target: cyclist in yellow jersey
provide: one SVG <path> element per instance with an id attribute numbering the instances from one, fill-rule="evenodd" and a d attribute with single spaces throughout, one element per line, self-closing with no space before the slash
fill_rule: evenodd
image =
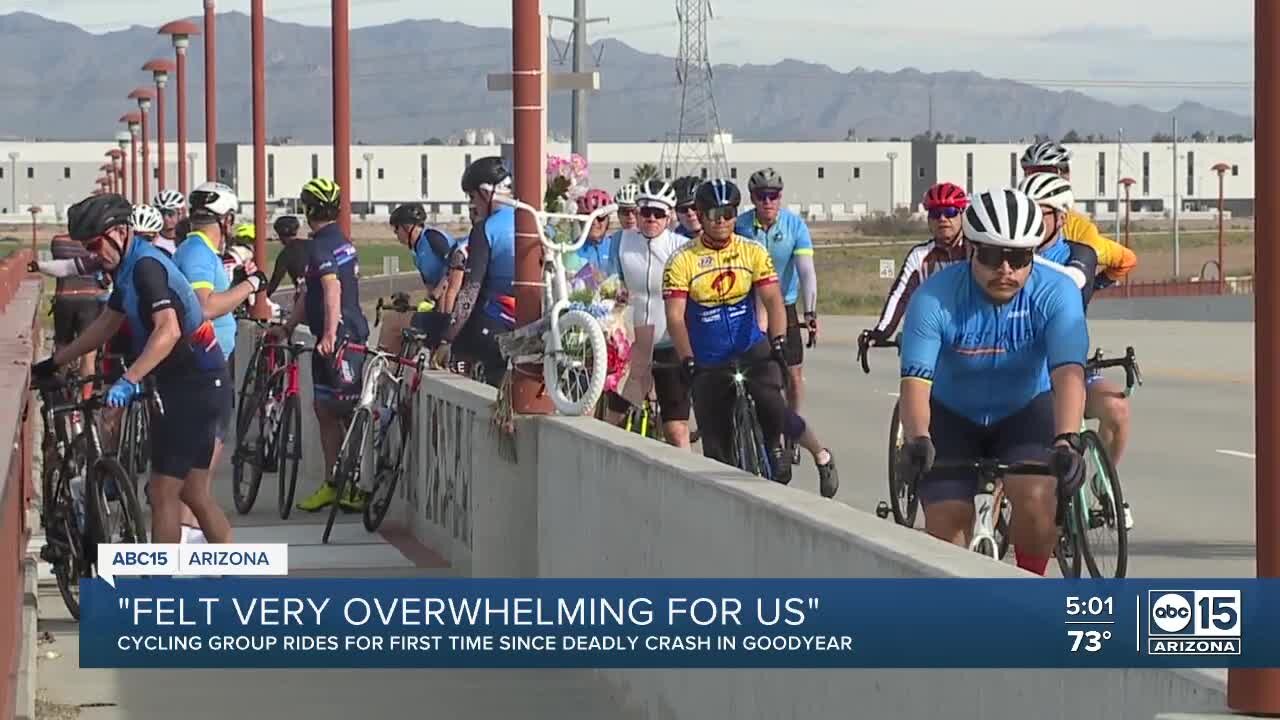
<path id="1" fill-rule="evenodd" d="M 1128 401 L 1121 387 L 1099 375 L 1091 375 L 1088 380 L 1086 416 L 1100 419 L 1099 433 L 1113 463 L 1118 465 L 1128 442 L 1130 423 L 1130 410 Z M 1137 265 L 1136 255 L 1129 249 L 1100 233 L 1095 223 L 1087 216 L 1073 210 L 1067 213 L 1063 231 L 1064 239 L 1087 245 L 1097 253 L 1099 275 L 1095 282 L 1097 288 L 1107 287 L 1129 274 Z M 1071 151 L 1059 143 L 1048 141 L 1030 145 L 1020 159 L 1024 174 L 1054 173 L 1070 181 Z"/>

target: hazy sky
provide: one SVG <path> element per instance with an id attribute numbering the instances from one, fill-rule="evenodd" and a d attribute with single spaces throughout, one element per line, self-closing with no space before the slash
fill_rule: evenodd
<path id="1" fill-rule="evenodd" d="M 997 0 L 713 0 L 710 51 L 712 62 L 769 63 L 787 58 L 827 64 L 843 72 L 860 66 L 870 69 L 975 70 L 992 76 L 1043 81 L 1057 89 L 1069 87 L 1116 102 L 1140 102 L 1163 110 L 1186 98 L 1241 112 L 1251 111 L 1251 87 L 1216 87 L 1216 82 L 1249 83 L 1252 79 L 1252 1 L 1222 0 L 1208 4 L 1186 0 L 1075 0 L 1069 3 Z M 79 25 L 92 32 L 105 32 L 132 24 L 156 25 L 173 18 L 156 16 L 156 7 L 190 6 L 197 15 L 203 6 L 196 0 L 42 0 L 38 3 L 0 0 L 0 13 L 23 9 Z M 642 50 L 674 54 L 677 43 L 674 0 L 638 3 L 633 0 L 587 0 L 591 16 L 610 16 L 610 23 L 593 25 L 591 37 L 612 36 Z M 352 26 L 372 25 L 412 18 L 435 18 L 488 26 L 509 26 L 511 4 L 505 0 L 351 0 Z M 278 20 L 320 25 L 329 24 L 328 0 L 266 0 L 268 15 Z M 572 0 L 543 0 L 546 14 L 572 15 Z M 218 0 L 218 9 L 248 12 L 249 0 Z M 1057 20 L 1051 17 L 1060 8 L 1070 12 Z M 608 57 L 600 67 L 607 83 Z"/>

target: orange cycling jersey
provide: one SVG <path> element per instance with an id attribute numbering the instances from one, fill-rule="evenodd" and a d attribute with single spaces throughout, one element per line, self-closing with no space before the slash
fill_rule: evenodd
<path id="1" fill-rule="evenodd" d="M 1097 255 L 1097 266 L 1108 279 L 1116 281 L 1125 277 L 1137 266 L 1136 254 L 1128 248 L 1101 234 L 1096 225 L 1087 215 L 1069 210 L 1063 232 L 1065 239 L 1086 245 L 1092 248 Z"/>

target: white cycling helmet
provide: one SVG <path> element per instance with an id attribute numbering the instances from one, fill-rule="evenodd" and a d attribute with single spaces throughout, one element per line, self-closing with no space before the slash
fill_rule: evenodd
<path id="1" fill-rule="evenodd" d="M 1061 144 L 1054 141 L 1046 141 L 1031 145 L 1025 150 L 1020 163 L 1022 168 L 1037 167 L 1059 167 L 1068 165 L 1072 157 L 1071 151 Z"/>
<path id="2" fill-rule="evenodd" d="M 152 205 L 159 210 L 180 211 L 185 207 L 185 200 L 181 193 L 173 190 L 163 190 L 157 194 L 153 200 Z"/>
<path id="3" fill-rule="evenodd" d="M 1040 205 L 1050 207 L 1061 213 L 1068 213 L 1073 206 L 1074 198 L 1072 187 L 1069 181 L 1055 173 L 1041 172 L 1026 176 L 1019 185 L 1017 189 L 1028 195 Z"/>
<path id="4" fill-rule="evenodd" d="M 219 217 L 239 212 L 239 201 L 234 192 L 230 187 L 224 184 L 215 182 L 207 182 L 195 188 L 191 193 L 189 199 L 190 209 L 192 214 L 203 212 Z"/>
<path id="5" fill-rule="evenodd" d="M 614 199 L 617 205 L 621 208 L 633 208 L 637 206 L 637 199 L 641 190 L 640 186 L 635 183 L 628 183 L 619 189 Z"/>
<path id="6" fill-rule="evenodd" d="M 164 220 L 159 210 L 149 205 L 138 205 L 133 208 L 130 221 L 135 233 L 152 234 L 160 232 L 164 227 Z"/>
<path id="7" fill-rule="evenodd" d="M 674 210 L 676 202 L 676 193 L 671 184 L 659 179 L 649 179 L 642 184 L 636 197 L 636 203 L 638 207 L 660 207 L 669 212 Z"/>
<path id="8" fill-rule="evenodd" d="M 963 217 L 963 235 L 968 242 L 1014 249 L 1034 249 L 1043 242 L 1043 219 L 1039 205 L 1027 194 L 1018 190 L 1006 188 L 983 192 L 972 197 Z"/>

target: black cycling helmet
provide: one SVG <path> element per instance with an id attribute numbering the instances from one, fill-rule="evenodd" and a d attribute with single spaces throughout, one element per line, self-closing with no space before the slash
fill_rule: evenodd
<path id="1" fill-rule="evenodd" d="M 497 156 L 487 156 L 476 160 L 465 170 L 461 180 L 461 189 L 468 194 L 481 190 L 491 191 L 510 181 L 510 173 L 505 166 L 501 157 Z"/>
<path id="2" fill-rule="evenodd" d="M 422 204 L 418 203 L 407 203 L 397 206 L 390 215 L 390 223 L 393 227 L 418 226 L 425 226 L 427 214 Z"/>
<path id="3" fill-rule="evenodd" d="M 86 242 L 101 235 L 112 227 L 129 224 L 133 209 L 132 204 L 121 194 L 108 193 L 89 197 L 69 207 L 67 211 L 68 225 L 68 233 L 72 239 L 81 242 Z"/>
<path id="4" fill-rule="evenodd" d="M 686 207 L 695 203 L 695 193 L 698 187 L 703 181 L 699 178 L 694 176 L 685 176 L 675 180 L 673 185 L 676 195 L 676 208 L 678 209 Z"/>
<path id="5" fill-rule="evenodd" d="M 290 215 L 285 215 L 276 219 L 273 225 L 274 230 L 278 238 L 289 238 L 296 237 L 300 230 L 300 221 L 296 216 Z"/>
<path id="6" fill-rule="evenodd" d="M 696 189 L 694 202 L 699 212 L 705 212 L 718 207 L 738 207 L 741 203 L 741 195 L 739 189 L 732 181 L 722 178 L 714 178 L 701 183 Z"/>

